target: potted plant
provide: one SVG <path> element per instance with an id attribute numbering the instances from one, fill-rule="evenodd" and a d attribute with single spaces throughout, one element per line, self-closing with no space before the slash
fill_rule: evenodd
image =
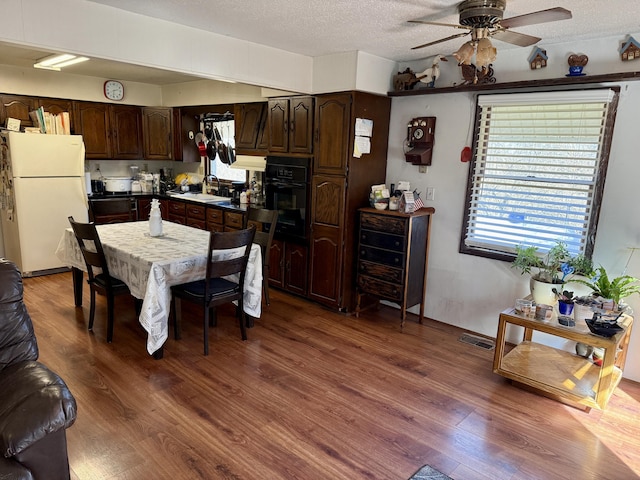
<path id="1" fill-rule="evenodd" d="M 556 296 L 558 303 L 558 310 L 561 315 L 571 315 L 573 311 L 574 305 L 574 292 L 565 290 L 559 291 L 554 287 L 552 290 Z"/>
<path id="2" fill-rule="evenodd" d="M 591 288 L 593 296 L 600 297 L 605 300 L 611 300 L 613 303 L 613 309 L 616 309 L 621 300 L 635 293 L 640 293 L 640 280 L 629 275 L 623 275 L 610 279 L 604 267 L 601 266 L 596 269 L 596 275 L 589 281 L 578 279 L 572 281 L 583 284 Z"/>
<path id="3" fill-rule="evenodd" d="M 566 276 L 574 273 L 575 267 L 568 263 L 571 258 L 570 253 L 565 243 L 561 241 L 557 241 L 555 245 L 544 255 L 540 255 L 536 246 L 516 246 L 516 256 L 512 264 L 512 268 L 520 269 L 522 275 L 526 273 L 531 275 L 530 287 L 534 301 L 538 304 L 543 304 L 552 305 L 556 303 L 556 295 L 553 291 L 554 286 L 564 284 Z"/>

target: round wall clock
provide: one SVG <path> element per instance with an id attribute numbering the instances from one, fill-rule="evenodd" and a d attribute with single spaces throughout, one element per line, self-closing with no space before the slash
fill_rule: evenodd
<path id="1" fill-rule="evenodd" d="M 123 99 L 124 95 L 124 87 L 122 83 L 118 81 L 113 80 L 109 80 L 104 83 L 104 94 L 107 99 L 114 100 L 118 101 Z"/>

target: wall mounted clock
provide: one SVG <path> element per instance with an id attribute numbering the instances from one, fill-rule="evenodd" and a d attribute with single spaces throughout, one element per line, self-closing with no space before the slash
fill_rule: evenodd
<path id="1" fill-rule="evenodd" d="M 104 94 L 106 98 L 111 100 L 118 101 L 123 99 L 124 95 L 124 87 L 122 83 L 118 81 L 114 80 L 109 80 L 104 83 Z"/>

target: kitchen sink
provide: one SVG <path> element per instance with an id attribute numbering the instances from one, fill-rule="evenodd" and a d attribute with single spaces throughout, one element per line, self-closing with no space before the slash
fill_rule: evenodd
<path id="1" fill-rule="evenodd" d="M 179 193 L 168 193 L 168 195 L 174 197 L 187 199 L 193 201 L 205 203 L 230 204 L 232 198 L 222 196 L 193 192 L 185 192 Z"/>

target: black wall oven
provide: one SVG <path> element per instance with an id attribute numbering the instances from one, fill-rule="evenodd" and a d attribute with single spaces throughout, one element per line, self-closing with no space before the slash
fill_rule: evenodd
<path id="1" fill-rule="evenodd" d="M 265 180 L 265 201 L 267 209 L 278 211 L 278 221 L 276 225 L 276 236 L 295 239 L 302 241 L 308 241 L 308 211 L 310 187 L 310 176 L 311 158 L 278 157 L 268 156 L 266 161 Z"/>

